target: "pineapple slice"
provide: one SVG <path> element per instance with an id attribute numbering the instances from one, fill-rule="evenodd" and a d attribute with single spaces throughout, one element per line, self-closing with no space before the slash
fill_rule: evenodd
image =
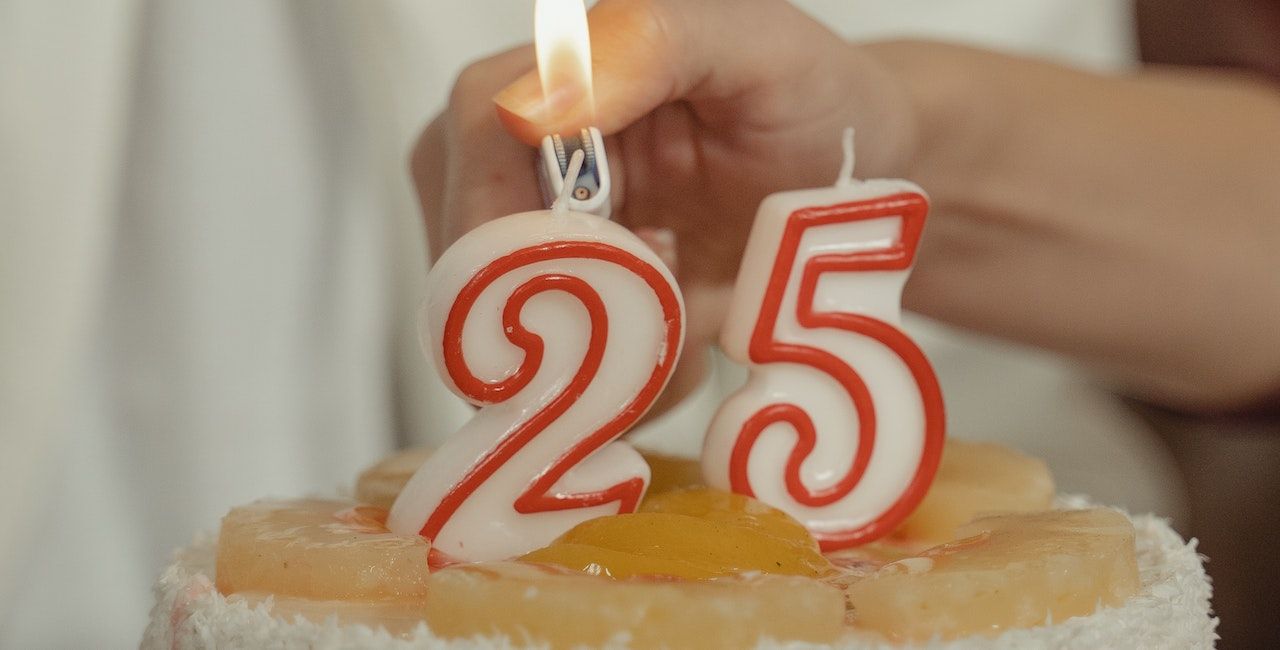
<path id="1" fill-rule="evenodd" d="M 216 586 L 223 593 L 264 593 L 318 600 L 357 600 L 362 601 L 422 599 L 426 592 L 429 543 L 421 537 L 393 535 L 385 527 L 386 510 L 349 501 L 306 499 L 289 501 L 261 501 L 233 509 L 223 520 L 217 548 Z"/>
<path id="2" fill-rule="evenodd" d="M 1093 613 L 1098 605 L 1117 605 L 1139 589 L 1133 526 L 1125 516 L 1111 509 L 1096 509 L 1012 514 L 979 518 L 957 531 L 964 538 L 929 550 L 918 556 L 887 564 L 868 578 L 853 583 L 847 590 L 856 625 L 899 641 L 922 641 L 938 635 L 946 639 L 973 634 L 995 634 L 1009 628 L 1029 627 Z"/>
<path id="3" fill-rule="evenodd" d="M 895 545 L 890 540 L 882 539 L 864 545 L 843 549 L 825 554 L 826 559 L 830 562 L 834 570 L 831 574 L 825 575 L 823 579 L 844 588 L 873 574 L 887 564 L 911 557 L 922 549 L 910 549 Z"/>
<path id="4" fill-rule="evenodd" d="M 401 451 L 385 458 L 361 473 L 357 480 L 355 492 L 356 499 L 363 503 L 389 509 L 409 479 L 433 452 L 432 448 L 420 447 Z M 676 489 L 703 485 L 699 460 L 665 455 L 639 450 L 650 466 L 651 474 L 648 494 L 655 495 Z"/>
<path id="5" fill-rule="evenodd" d="M 954 539 L 957 528 L 980 514 L 1002 512 L 1046 510 L 1052 507 L 1055 494 L 1053 478 L 1044 462 L 999 445 L 948 440 L 934 482 L 920 505 L 892 535 L 898 543 L 907 544 L 934 545 Z"/>
<path id="6" fill-rule="evenodd" d="M 431 575 L 425 613 L 429 627 L 444 638 L 468 638 L 480 635 L 503 634 L 518 643 L 544 643 L 553 648 L 600 647 L 612 641 L 638 648 L 753 648 L 761 637 L 816 643 L 832 642 L 843 632 L 844 600 L 839 590 L 811 579 L 770 575 L 697 582 L 637 578 L 610 580 L 560 568 L 511 562 L 450 566 Z"/>
<path id="7" fill-rule="evenodd" d="M 657 575 L 696 580 L 755 572 L 817 577 L 831 570 L 831 566 L 821 554 L 817 544 L 804 527 L 783 512 L 745 496 L 703 488 L 668 492 L 645 501 L 638 513 L 597 518 L 578 524 L 547 547 L 525 554 L 522 561 L 556 565 L 614 578 Z"/>
<path id="8" fill-rule="evenodd" d="M 387 457 L 362 472 L 358 477 L 355 490 L 355 498 L 361 502 L 384 508 L 389 509 L 410 478 L 435 450 L 428 447 L 420 447 L 403 450 Z"/>

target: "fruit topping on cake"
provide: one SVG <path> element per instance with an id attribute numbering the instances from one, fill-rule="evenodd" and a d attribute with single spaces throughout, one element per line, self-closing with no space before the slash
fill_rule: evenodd
<path id="1" fill-rule="evenodd" d="M 613 578 L 640 576 L 665 576 L 696 580 L 748 573 L 768 573 L 815 577 L 830 571 L 830 565 L 822 556 L 814 539 L 799 523 L 781 511 L 744 496 L 704 488 L 671 491 L 646 500 L 638 513 L 597 518 L 578 525 L 547 546 L 523 556 L 522 561 L 551 564 Z"/>
<path id="2" fill-rule="evenodd" d="M 700 460 L 657 453 L 642 449 L 638 449 L 650 467 L 651 473 L 647 494 L 653 497 L 677 489 L 705 486 Z"/>
<path id="3" fill-rule="evenodd" d="M 843 631 L 844 599 L 839 590 L 818 581 L 799 577 L 767 575 L 700 581 L 678 581 L 648 578 L 613 580 L 563 568 L 514 562 L 455 565 L 431 574 L 426 612 L 427 623 L 435 634 L 447 638 L 470 638 L 479 635 L 504 635 L 519 642 L 528 641 L 557 648 L 600 647 L 610 642 L 627 642 L 629 648 L 753 648 L 762 637 L 824 644 L 835 641 Z"/>
<path id="4" fill-rule="evenodd" d="M 355 491 L 355 496 L 358 501 L 390 510 L 389 509 L 408 481 L 434 451 L 429 447 L 416 447 L 397 452 L 381 460 L 358 475 Z"/>
<path id="5" fill-rule="evenodd" d="M 285 501 L 261 501 L 235 508 L 223 519 L 218 543 L 216 586 L 224 594 L 259 592 L 320 600 L 361 600 L 420 599 L 426 594 L 428 569 L 426 559 L 431 544 L 421 537 L 392 535 L 385 527 L 386 510 L 343 500 L 306 499 Z"/>
<path id="6" fill-rule="evenodd" d="M 756 499 L 700 486 L 697 461 L 645 454 L 653 469 L 652 487 L 636 513 L 601 517 L 580 523 L 549 544 L 512 561 L 452 565 L 429 573 L 427 539 L 391 534 L 385 526 L 386 509 L 430 451 L 411 450 L 392 456 L 361 474 L 356 493 L 368 505 L 336 500 L 263 501 L 235 509 L 224 518 L 217 550 L 217 588 L 256 602 L 272 595 L 277 616 L 300 614 L 319 622 L 329 615 L 406 634 L 423 619 L 437 635 L 453 638 L 497 633 L 560 647 L 628 639 L 636 646 L 737 647 L 753 645 L 760 637 L 827 643 L 851 626 L 901 642 L 992 633 L 1090 614 L 1099 606 L 1118 605 L 1138 589 L 1133 526 L 1123 514 L 1107 509 L 1052 511 L 1053 481 L 1044 463 L 997 445 L 949 441 L 936 480 L 919 508 L 894 534 L 870 544 L 823 555 L 811 534 L 791 516 Z"/>
<path id="7" fill-rule="evenodd" d="M 1043 461 L 996 444 L 947 440 L 934 482 L 919 506 L 892 535 L 898 542 L 931 545 L 954 539 L 958 528 L 980 514 L 1000 512 L 1048 510 L 1052 507 L 1055 491 L 1052 475 Z"/>
<path id="8" fill-rule="evenodd" d="M 856 626 L 899 640 L 922 641 L 936 636 L 952 638 L 973 634 L 994 634 L 1010 628 L 1035 626 L 1093 613 L 1098 606 L 1114 606 L 1136 592 L 1139 584 L 1132 523 L 1122 514 L 1111 509 L 1097 509 L 1020 513 L 980 518 L 958 529 L 959 538 L 913 557 L 887 564 L 867 578 L 852 583 L 847 590 Z"/>

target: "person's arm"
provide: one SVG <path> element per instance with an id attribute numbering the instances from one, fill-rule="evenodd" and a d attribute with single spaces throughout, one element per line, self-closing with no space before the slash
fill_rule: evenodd
<path id="1" fill-rule="evenodd" d="M 1280 113 L 1280 89 L 1263 79 L 1220 70 L 1148 68 L 1129 75 L 1108 76 L 962 47 L 923 43 L 895 43 L 867 47 L 911 87 L 920 131 L 908 174 L 929 191 L 936 205 L 918 267 L 908 290 L 909 306 L 943 321 L 1061 351 L 1100 366 L 1143 399 L 1184 409 L 1234 409 L 1250 405 L 1280 390 Z"/>
<path id="2" fill-rule="evenodd" d="M 549 109 L 543 102 L 530 49 L 515 50 L 474 64 L 460 77 L 447 110 L 429 126 L 414 153 L 414 169 L 434 253 L 480 222 L 539 205 L 528 148 L 547 132 L 565 132 L 592 123 L 606 131 L 616 187 L 615 219 L 634 229 L 668 229 L 675 237 L 679 277 L 689 310 L 688 361 L 715 337 L 757 204 L 768 192 L 829 184 L 839 166 L 839 134 L 846 125 L 857 128 L 860 177 L 903 176 L 921 183 L 935 203 L 915 274 L 907 289 L 907 306 L 953 324 L 1067 353 L 1098 366 L 1131 393 L 1168 406 L 1203 410 L 1236 408 L 1280 386 L 1280 349 L 1271 337 L 1280 321 L 1280 92 L 1262 82 L 1226 73 L 1148 71 L 1113 77 L 968 48 L 930 43 L 848 44 L 789 4 L 776 0 L 601 0 L 590 13 L 596 85 L 594 117 L 574 93 L 560 93 Z M 696 382 L 676 377 L 673 398 Z"/>

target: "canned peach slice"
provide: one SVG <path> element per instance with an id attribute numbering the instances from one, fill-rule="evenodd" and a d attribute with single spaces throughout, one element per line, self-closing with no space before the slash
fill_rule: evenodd
<path id="1" fill-rule="evenodd" d="M 646 501 L 638 513 L 593 519 L 578 525 L 547 546 L 523 556 L 522 561 L 551 564 L 614 578 L 654 575 L 693 579 L 733 576 L 752 572 L 816 577 L 832 569 L 812 537 L 797 521 L 780 511 L 748 497 L 705 488 L 672 491 Z"/>

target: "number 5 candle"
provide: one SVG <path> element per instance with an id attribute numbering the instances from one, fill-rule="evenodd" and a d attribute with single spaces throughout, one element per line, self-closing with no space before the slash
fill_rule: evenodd
<path id="1" fill-rule="evenodd" d="M 654 252 L 626 229 L 600 217 L 568 210 L 566 204 L 584 157 L 577 152 L 554 208 L 503 217 L 471 231 L 447 250 L 428 274 L 422 338 L 447 386 L 482 409 L 423 464 L 394 503 L 387 524 L 397 534 L 421 534 L 433 541 L 433 552 L 454 560 L 473 561 L 508 558 L 545 545 L 571 527 L 590 518 L 633 511 L 645 491 L 650 469 L 635 449 L 615 440 L 640 418 L 665 386 L 680 352 L 684 330 L 683 303 L 671 274 Z"/>
<path id="2" fill-rule="evenodd" d="M 945 437 L 943 403 L 936 376 L 920 348 L 900 328 L 900 294 L 911 268 L 929 205 L 920 187 L 903 180 L 853 180 L 852 131 L 845 133 L 845 163 L 835 187 L 776 193 L 761 202 L 747 246 L 720 342 L 728 357 L 750 366 L 750 380 L 721 406 L 704 442 L 703 474 L 711 486 L 751 495 L 788 512 L 806 525 L 827 551 L 868 542 L 890 532 L 920 503 L 936 471 Z"/>

